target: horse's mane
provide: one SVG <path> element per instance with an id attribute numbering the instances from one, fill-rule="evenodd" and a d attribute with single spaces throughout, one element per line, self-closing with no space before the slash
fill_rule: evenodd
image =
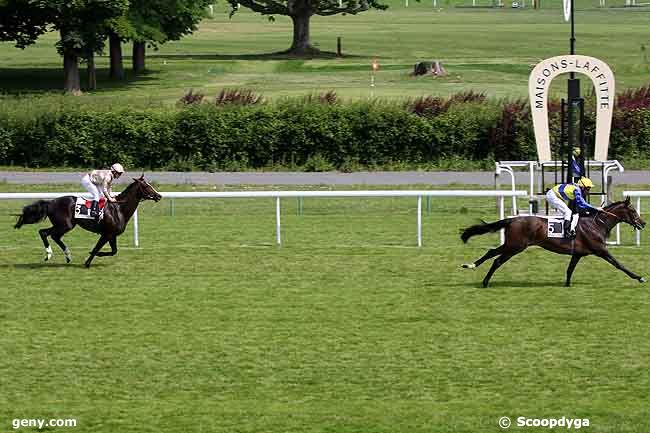
<path id="1" fill-rule="evenodd" d="M 121 192 L 119 194 L 117 197 L 118 199 L 123 198 L 124 198 L 129 194 L 131 189 L 138 183 L 138 180 L 135 180 L 130 184 Z"/>
<path id="2" fill-rule="evenodd" d="M 622 204 L 626 203 L 626 200 L 622 200 L 620 201 L 614 202 L 610 204 L 605 206 L 604 209 L 611 209 L 615 207 L 617 207 Z"/>

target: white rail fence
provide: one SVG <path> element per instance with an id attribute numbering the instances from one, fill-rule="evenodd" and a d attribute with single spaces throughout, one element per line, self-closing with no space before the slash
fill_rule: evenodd
<path id="1" fill-rule="evenodd" d="M 480 197 L 484 198 L 495 197 L 498 202 L 498 219 L 505 219 L 505 208 L 504 197 L 522 197 L 527 195 L 526 191 L 472 190 L 366 190 L 364 191 L 256 191 L 234 192 L 160 192 L 163 198 L 174 199 L 218 199 L 241 198 L 275 198 L 276 234 L 276 243 L 281 246 L 281 198 L 305 198 L 309 197 L 330 198 L 362 198 L 385 197 L 416 197 L 417 215 L 416 219 L 417 247 L 422 247 L 422 197 L 446 197 L 458 198 L 462 197 L 475 198 Z M 67 195 L 78 196 L 87 196 L 87 193 L 75 192 L 77 193 L 0 193 L 0 200 L 51 199 Z M 137 210 L 133 217 L 134 241 L 135 246 L 139 248 L 139 224 Z M 501 229 L 501 243 L 504 243 L 504 233 Z"/>
<path id="2" fill-rule="evenodd" d="M 636 203 L 635 208 L 640 216 L 641 214 L 641 197 L 650 197 L 650 191 L 624 191 L 623 194 L 624 197 L 636 198 Z M 636 229 L 636 245 L 640 247 L 641 239 L 641 231 Z"/>

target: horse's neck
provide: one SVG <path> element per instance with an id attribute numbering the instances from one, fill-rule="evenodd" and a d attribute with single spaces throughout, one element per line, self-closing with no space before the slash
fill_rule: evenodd
<path id="1" fill-rule="evenodd" d="M 616 208 L 611 210 L 605 209 L 608 213 L 601 213 L 598 217 L 603 219 L 605 222 L 605 226 L 608 232 L 617 224 L 623 220 L 618 213 Z"/>
<path id="2" fill-rule="evenodd" d="M 118 199 L 121 210 L 124 217 L 126 222 L 128 222 L 135 212 L 139 204 L 140 200 L 138 193 L 137 188 L 133 187 L 130 187 L 122 193 Z"/>

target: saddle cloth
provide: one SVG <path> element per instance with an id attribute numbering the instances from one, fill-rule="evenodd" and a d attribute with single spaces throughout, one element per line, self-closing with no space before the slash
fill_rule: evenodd
<path id="1" fill-rule="evenodd" d="M 90 211 L 92 200 L 89 200 L 83 197 L 77 197 L 75 207 L 75 219 L 95 219 L 90 215 Z M 103 220 L 104 209 L 106 202 L 106 198 L 101 198 L 99 202 L 99 220 Z"/>
<path id="2" fill-rule="evenodd" d="M 564 238 L 564 220 L 561 218 L 548 217 L 547 222 L 547 237 L 552 238 Z"/>

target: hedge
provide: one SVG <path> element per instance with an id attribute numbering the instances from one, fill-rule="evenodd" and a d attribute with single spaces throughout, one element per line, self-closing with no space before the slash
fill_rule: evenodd
<path id="1" fill-rule="evenodd" d="M 271 104 L 217 106 L 204 103 L 171 110 L 154 109 L 148 110 L 122 109 L 118 111 L 94 111 L 77 107 L 63 108 L 57 111 L 22 114 L 0 110 L 0 165 L 36 167 L 103 167 L 120 160 L 125 166 L 150 169 L 207 170 L 237 170 L 282 167 L 302 168 L 310 170 L 379 167 L 402 164 L 427 166 L 443 159 L 484 160 L 535 159 L 536 150 L 528 105 L 522 101 L 464 102 L 448 104 L 444 110 L 413 110 L 413 103 L 364 102 L 327 104 L 314 101 Z M 610 146 L 610 158 L 650 158 L 650 107 L 619 108 L 615 113 Z M 593 142 L 594 115 L 590 111 L 587 115 L 587 137 Z M 559 128 L 558 110 L 552 106 L 551 130 L 557 132 Z"/>

